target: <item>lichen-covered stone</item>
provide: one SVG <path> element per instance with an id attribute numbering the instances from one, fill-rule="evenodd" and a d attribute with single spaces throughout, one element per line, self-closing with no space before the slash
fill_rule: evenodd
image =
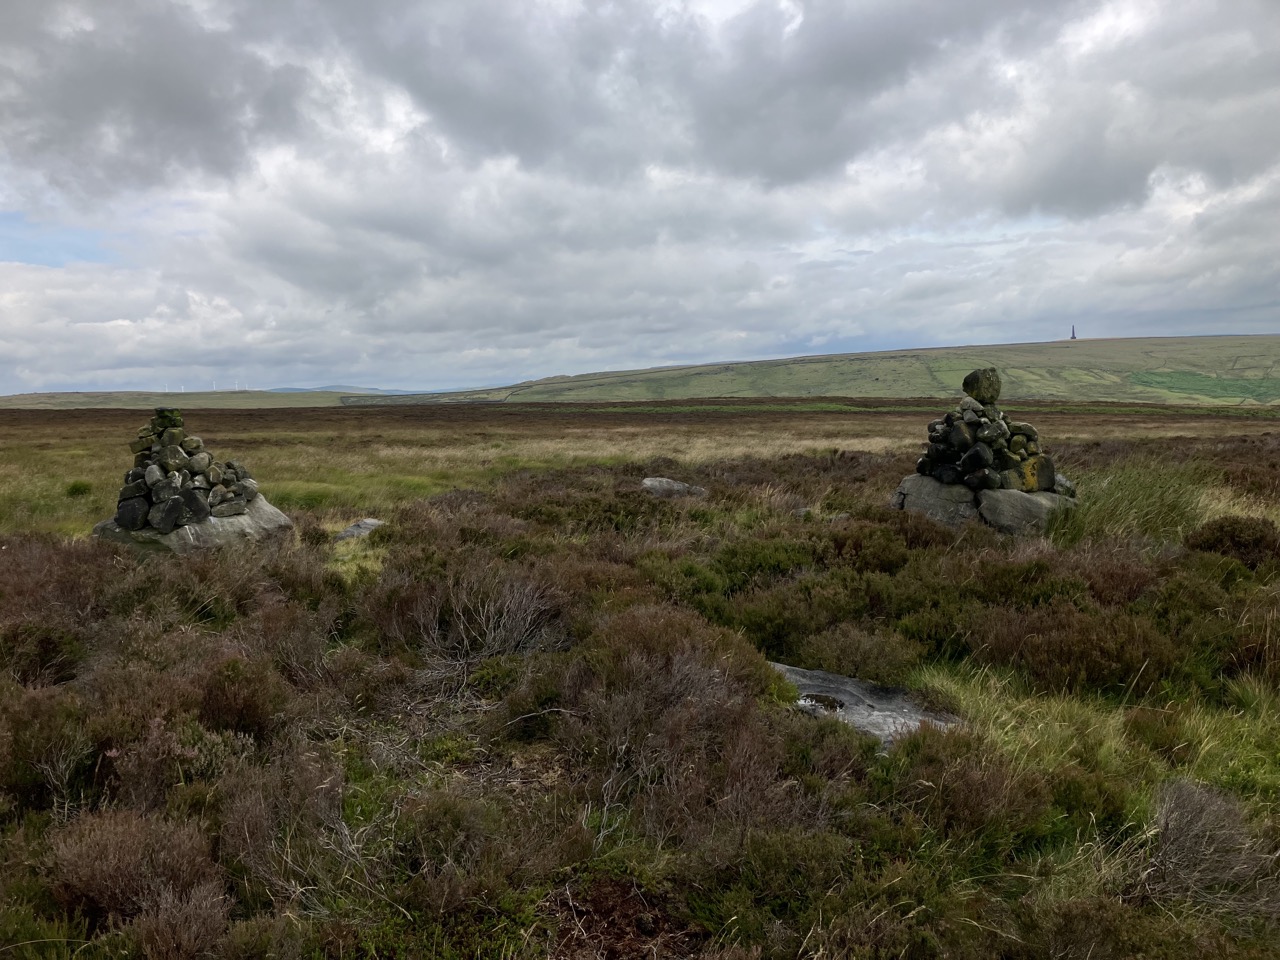
<path id="1" fill-rule="evenodd" d="M 160 440 L 161 446 L 181 446 L 182 442 L 186 439 L 185 431 L 180 427 L 170 427 L 165 430 L 161 436 Z"/>
<path id="2" fill-rule="evenodd" d="M 202 439 L 198 437 L 186 437 L 181 441 L 180 445 L 184 451 L 190 455 L 198 454 L 204 447 Z"/>
<path id="3" fill-rule="evenodd" d="M 1036 456 L 1021 462 L 1015 467 L 1002 472 L 1002 486 L 1007 489 L 1025 492 L 1052 491 L 1056 480 L 1056 471 L 1052 460 L 1046 456 Z"/>
<path id="4" fill-rule="evenodd" d="M 225 500 L 212 508 L 211 509 L 212 516 L 216 518 L 226 518 L 246 514 L 248 505 L 246 501 L 242 499 Z"/>
<path id="5" fill-rule="evenodd" d="M 142 453 L 150 450 L 153 442 L 149 436 L 148 438 L 134 440 L 129 445 L 130 452 L 136 454 Z"/>
<path id="6" fill-rule="evenodd" d="M 166 473 L 161 467 L 155 464 L 151 464 L 144 470 L 144 479 L 149 487 L 153 487 L 165 479 Z"/>
<path id="7" fill-rule="evenodd" d="M 985 405 L 999 401 L 1002 388 L 1002 384 L 996 368 L 984 368 L 972 372 L 965 377 L 963 383 L 964 392 L 980 404 Z"/>
<path id="8" fill-rule="evenodd" d="M 190 458 L 176 445 L 168 445 L 161 448 L 156 455 L 156 462 L 166 473 L 179 471 L 186 468 Z"/>

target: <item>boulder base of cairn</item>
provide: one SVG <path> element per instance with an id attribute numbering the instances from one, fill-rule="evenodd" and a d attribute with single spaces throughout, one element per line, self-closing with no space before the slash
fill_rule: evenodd
<path id="1" fill-rule="evenodd" d="M 157 407 L 155 415 L 128 445 L 134 456 L 133 467 L 125 473 L 115 516 L 96 525 L 93 534 L 100 538 L 128 544 L 143 549 L 185 554 L 216 548 L 233 542 L 259 541 L 291 532 L 293 523 L 260 495 L 258 485 L 243 464 L 233 460 L 222 463 L 204 448 L 201 438 L 186 435 L 181 410 Z"/>
<path id="2" fill-rule="evenodd" d="M 1037 535 L 1045 533 L 1054 513 L 1075 507 L 1074 486 L 1057 471 L 1051 458 L 1043 451 L 1038 431 L 1030 424 L 1012 421 L 996 404 L 1003 388 L 995 367 L 974 371 L 963 379 L 966 395 L 954 409 L 928 426 L 929 441 L 913 475 L 904 479 L 890 502 L 892 507 L 921 513 L 952 527 L 975 519 L 1006 533 Z"/>

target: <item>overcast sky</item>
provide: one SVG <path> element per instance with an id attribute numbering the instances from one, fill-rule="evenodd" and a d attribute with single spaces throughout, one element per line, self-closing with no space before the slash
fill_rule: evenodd
<path id="1" fill-rule="evenodd" d="M 604 369 L 933 345 L 1009 342 L 1088 336 L 1280 332 L 1280 0 L 333 0 L 1 0 L 0 5 L 0 391 L 356 384 L 441 389 Z"/>

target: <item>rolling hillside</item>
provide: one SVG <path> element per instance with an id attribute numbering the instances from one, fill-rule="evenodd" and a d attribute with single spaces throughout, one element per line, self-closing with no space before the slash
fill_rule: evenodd
<path id="1" fill-rule="evenodd" d="M 909 350 L 635 370 L 549 378 L 486 390 L 397 396 L 342 397 L 348 405 L 444 402 L 518 402 L 663 400 L 718 397 L 766 397 L 847 396 L 892 398 L 953 396 L 965 374 L 976 367 L 993 365 L 1001 369 L 1007 398 L 1200 404 L 1280 404 L 1280 335 L 1086 340 Z"/>

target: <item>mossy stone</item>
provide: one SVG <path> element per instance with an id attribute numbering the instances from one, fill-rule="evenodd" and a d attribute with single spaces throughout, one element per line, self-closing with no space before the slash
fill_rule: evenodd
<path id="1" fill-rule="evenodd" d="M 997 369 L 993 367 L 973 371 L 964 378 L 963 385 L 964 392 L 980 404 L 984 405 L 998 401 L 1001 393 L 1002 385 Z"/>

